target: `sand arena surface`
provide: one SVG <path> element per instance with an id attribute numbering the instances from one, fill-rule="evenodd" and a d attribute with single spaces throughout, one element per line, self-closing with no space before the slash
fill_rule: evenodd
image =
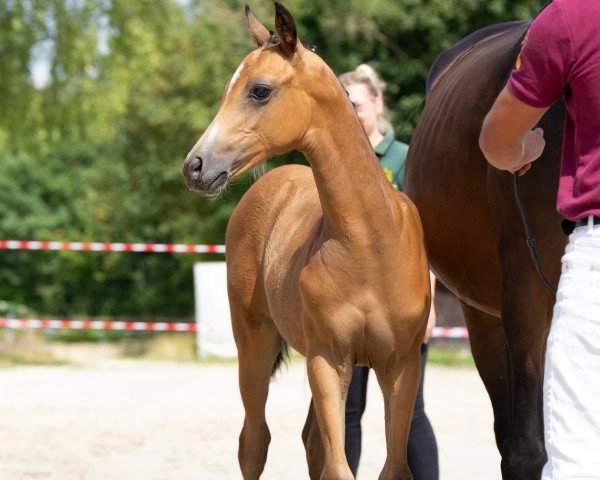
<path id="1" fill-rule="evenodd" d="M 241 478 L 237 462 L 237 438 L 242 425 L 243 413 L 237 385 L 237 365 L 117 361 L 105 361 L 92 366 L 74 367 L 22 367 L 0 370 L 0 480 L 231 480 Z M 491 406 L 476 370 L 429 366 L 426 375 L 425 393 L 426 408 L 438 439 L 442 480 L 500 479 L 498 454 L 493 441 Z M 273 437 L 263 479 L 308 479 L 300 435 L 310 398 L 303 361 L 295 361 L 280 373 L 272 388 L 266 413 Z M 373 375 L 370 380 L 367 411 L 363 420 L 363 454 L 358 479 L 376 479 L 383 464 L 385 455 L 383 403 Z"/>

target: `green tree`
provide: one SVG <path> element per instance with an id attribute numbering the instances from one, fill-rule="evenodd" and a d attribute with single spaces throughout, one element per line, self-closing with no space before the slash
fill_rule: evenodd
<path id="1" fill-rule="evenodd" d="M 250 183 L 248 178 L 235 183 L 220 200 L 208 200 L 186 189 L 179 168 L 184 157 L 215 115 L 225 84 L 252 45 L 245 27 L 242 0 L 5 0 L 0 9 L 0 237 L 20 239 L 102 241 L 222 243 L 228 217 Z M 439 52 L 480 27 L 497 22 L 532 17 L 543 2 L 528 0 L 406 0 L 394 2 L 379 0 L 287 0 L 286 5 L 294 14 L 302 42 L 318 46 L 318 52 L 339 74 L 367 61 L 375 66 L 388 83 L 387 98 L 394 124 L 399 128 L 422 101 L 427 70 Z M 190 316 L 193 310 L 192 264 L 202 256 L 104 253 L 0 251 L 0 298 L 23 303 L 45 315 Z M 260 20 L 273 29 L 273 4 L 261 1 L 251 7 Z M 48 82 L 35 86 L 30 71 L 46 61 L 48 65 Z M 270 164 L 303 161 L 298 154 L 290 154 Z M 408 141 L 418 115 L 399 134 Z"/>

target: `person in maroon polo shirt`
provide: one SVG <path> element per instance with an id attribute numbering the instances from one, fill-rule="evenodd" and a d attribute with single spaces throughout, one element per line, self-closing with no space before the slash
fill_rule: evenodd
<path id="1" fill-rule="evenodd" d="M 523 175 L 541 155 L 545 145 L 542 128 L 532 129 L 548 108 L 563 97 L 567 108 L 557 205 L 558 213 L 576 224 L 562 259 L 563 265 L 551 327 L 547 343 L 543 398 L 545 437 L 548 461 L 543 470 L 542 480 L 600 479 L 600 0 L 553 0 L 532 23 L 513 72 L 484 121 L 479 141 L 482 150 L 489 163 L 498 168 Z"/>

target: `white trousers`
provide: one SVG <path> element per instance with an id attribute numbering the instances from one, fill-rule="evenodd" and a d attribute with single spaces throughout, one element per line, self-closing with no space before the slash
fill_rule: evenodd
<path id="1" fill-rule="evenodd" d="M 600 225 L 594 225 L 590 222 L 587 226 L 578 227 L 570 236 L 562 262 L 562 269 L 550 332 L 547 342 L 543 390 L 545 439 L 548 461 L 543 469 L 542 480 L 600 480 Z"/>

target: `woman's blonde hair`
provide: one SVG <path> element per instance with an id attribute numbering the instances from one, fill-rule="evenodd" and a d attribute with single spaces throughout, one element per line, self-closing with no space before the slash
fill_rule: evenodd
<path id="1" fill-rule="evenodd" d="M 380 98 L 383 105 L 382 113 L 378 117 L 378 126 L 381 133 L 385 134 L 389 132 L 393 132 L 393 128 L 387 116 L 387 111 L 383 97 L 383 93 L 385 89 L 386 84 L 379 76 L 373 67 L 367 64 L 360 64 L 355 70 L 344 73 L 338 77 L 341 84 L 345 87 L 352 85 L 361 84 L 365 85 L 373 99 Z"/>

